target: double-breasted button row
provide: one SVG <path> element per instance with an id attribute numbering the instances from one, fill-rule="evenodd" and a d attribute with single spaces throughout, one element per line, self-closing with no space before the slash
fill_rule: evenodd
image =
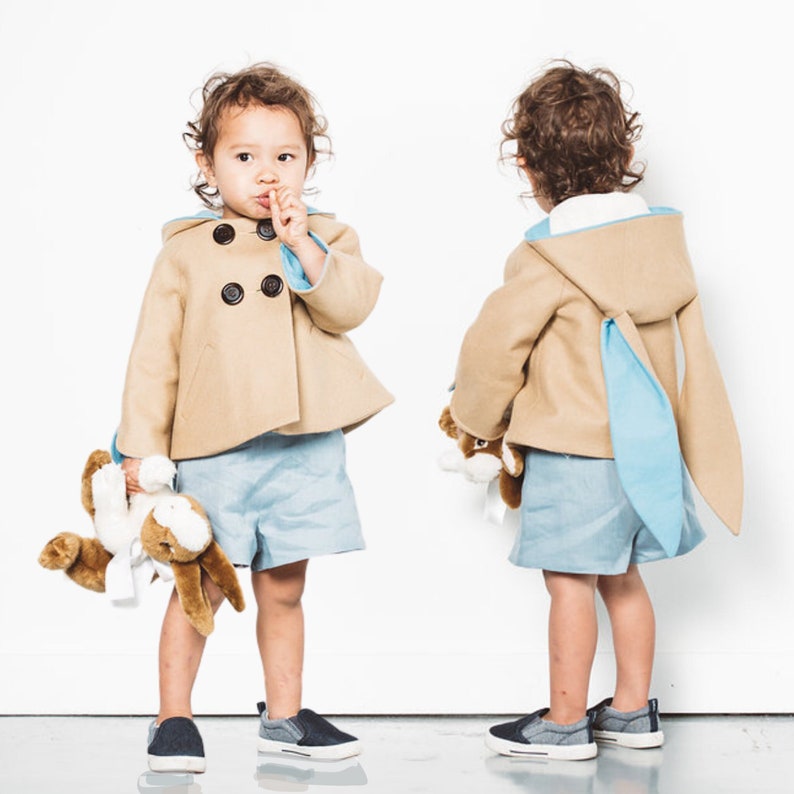
<path id="1" fill-rule="evenodd" d="M 220 245 L 227 245 L 233 241 L 235 237 L 235 230 L 232 225 L 225 223 L 221 223 L 213 229 L 212 235 L 215 242 Z M 258 237 L 265 241 L 272 241 L 277 236 L 270 218 L 260 220 L 257 224 L 256 231 Z"/>
<path id="2" fill-rule="evenodd" d="M 276 298 L 283 290 L 283 281 L 281 277 L 275 274 L 270 274 L 263 279 L 260 286 L 261 292 L 266 296 L 270 298 Z M 244 289 L 239 283 L 231 282 L 225 285 L 221 291 L 222 300 L 229 305 L 235 305 L 241 302 L 244 296 Z"/>

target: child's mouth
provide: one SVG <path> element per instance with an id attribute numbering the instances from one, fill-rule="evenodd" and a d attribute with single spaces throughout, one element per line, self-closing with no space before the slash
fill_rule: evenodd
<path id="1" fill-rule="evenodd" d="M 270 200 L 268 194 L 263 194 L 256 197 L 256 200 L 263 208 L 268 209 L 270 208 Z"/>

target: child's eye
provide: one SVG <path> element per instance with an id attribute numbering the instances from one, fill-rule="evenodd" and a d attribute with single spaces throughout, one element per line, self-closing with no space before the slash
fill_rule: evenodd
<path id="1" fill-rule="evenodd" d="M 293 159 L 294 159 L 294 155 L 293 155 L 289 153 L 283 153 L 279 155 L 278 156 L 278 160 L 281 162 L 287 162 Z"/>
<path id="2" fill-rule="evenodd" d="M 250 154 L 244 152 L 237 155 L 237 159 L 242 162 L 249 162 L 252 158 Z"/>

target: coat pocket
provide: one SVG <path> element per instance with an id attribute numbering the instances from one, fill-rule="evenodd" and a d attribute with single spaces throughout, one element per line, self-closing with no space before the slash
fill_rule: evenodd
<path id="1" fill-rule="evenodd" d="M 177 404 L 177 414 L 183 419 L 188 419 L 194 412 L 197 404 L 201 398 L 212 399 L 206 388 L 208 375 L 212 370 L 218 353 L 212 344 L 206 344 L 199 355 L 187 381 L 188 385 L 184 392 L 181 388 Z"/>

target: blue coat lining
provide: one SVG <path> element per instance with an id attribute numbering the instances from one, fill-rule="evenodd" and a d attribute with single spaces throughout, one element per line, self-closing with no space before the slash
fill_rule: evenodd
<path id="1" fill-rule="evenodd" d="M 649 215 L 663 215 L 680 214 L 680 211 L 673 208 L 658 206 L 660 207 L 649 207 L 649 214 L 641 214 L 617 220 L 595 225 L 557 234 L 552 234 L 550 230 L 550 219 L 547 217 L 531 227 L 525 233 L 524 237 L 527 242 L 533 242 L 548 238 L 565 236 L 566 235 L 613 225 L 645 217 Z"/>

